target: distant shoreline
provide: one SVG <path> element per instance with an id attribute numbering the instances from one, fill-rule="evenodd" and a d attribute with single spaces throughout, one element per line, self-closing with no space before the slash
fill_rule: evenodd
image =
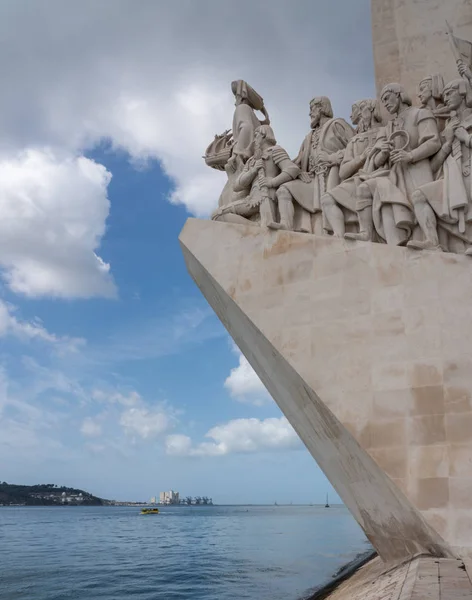
<path id="1" fill-rule="evenodd" d="M 104 500 L 102 504 L 78 504 L 70 503 L 64 504 L 60 503 L 42 504 L 26 504 L 22 503 L 14 504 L 4 504 L 0 503 L 0 508 L 12 508 L 25 507 L 30 508 L 65 507 L 67 506 L 72 507 L 83 506 L 93 508 L 114 508 L 133 507 L 137 508 L 154 506 L 158 508 L 205 508 L 242 507 L 291 508 L 303 507 L 308 508 L 325 508 L 324 504 L 279 504 L 275 505 L 271 504 L 210 504 L 206 505 L 202 504 L 194 504 L 190 505 L 184 504 L 171 504 L 167 505 L 136 502 L 126 502 L 108 503 Z M 329 508 L 345 508 L 344 504 L 332 504 Z"/>

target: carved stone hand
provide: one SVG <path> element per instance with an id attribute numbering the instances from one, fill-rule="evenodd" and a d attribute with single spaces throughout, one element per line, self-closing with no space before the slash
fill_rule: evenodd
<path id="1" fill-rule="evenodd" d="M 262 168 L 264 168 L 264 161 L 261 159 L 257 159 L 255 163 L 255 167 L 258 170 Z"/>
<path id="2" fill-rule="evenodd" d="M 404 163 L 402 164 L 407 164 L 412 162 L 412 158 L 411 153 L 408 152 L 404 150 L 393 150 L 391 153 L 391 160 L 393 164 Z"/>
<path id="3" fill-rule="evenodd" d="M 457 63 L 459 74 L 463 77 L 468 78 L 466 79 L 472 80 L 472 72 L 468 66 L 467 66 L 463 60 L 458 60 Z"/>
<path id="4" fill-rule="evenodd" d="M 301 172 L 299 176 L 299 179 L 305 183 L 311 183 L 312 179 L 312 178 L 309 173 L 305 172 Z"/>
<path id="5" fill-rule="evenodd" d="M 448 144 L 452 144 L 453 141 L 455 137 L 455 131 L 457 127 L 452 125 L 448 125 L 444 130 L 444 136 L 445 140 Z"/>
<path id="6" fill-rule="evenodd" d="M 463 143 L 468 144 L 469 139 L 469 135 L 464 127 L 460 126 L 455 129 L 455 137 Z"/>

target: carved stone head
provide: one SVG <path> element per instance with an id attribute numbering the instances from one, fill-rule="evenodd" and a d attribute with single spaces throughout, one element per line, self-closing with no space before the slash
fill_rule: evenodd
<path id="1" fill-rule="evenodd" d="M 362 101 L 357 101 L 359 102 L 355 102 L 352 106 L 351 115 L 351 121 L 353 125 L 358 125 L 360 121 L 361 117 L 361 109 L 360 105 Z"/>
<path id="2" fill-rule="evenodd" d="M 443 96 L 444 102 L 449 109 L 456 111 L 466 105 L 468 93 L 467 84 L 464 79 L 455 79 L 447 84 L 444 89 Z"/>
<path id="3" fill-rule="evenodd" d="M 435 108 L 437 104 L 442 101 L 442 96 L 444 88 L 444 80 L 441 74 L 433 74 L 423 79 L 419 84 L 418 93 L 418 97 L 423 107 Z"/>
<path id="4" fill-rule="evenodd" d="M 276 144 L 276 140 L 274 132 L 271 126 L 267 125 L 261 125 L 255 129 L 255 134 L 254 132 L 255 140 L 255 148 L 262 148 L 266 146 L 272 146 Z"/>
<path id="5" fill-rule="evenodd" d="M 263 99 L 246 81 L 242 80 L 236 80 L 231 83 L 231 87 L 233 94 L 235 98 L 235 102 L 236 106 L 242 103 L 248 104 L 255 110 L 263 111 L 264 107 L 264 103 Z"/>
<path id="6" fill-rule="evenodd" d="M 333 118 L 333 112 L 331 103 L 328 97 L 324 96 L 320 96 L 312 99 L 310 103 L 310 114 L 311 126 L 313 129 L 319 126 L 321 120 L 323 116 L 329 118 Z"/>
<path id="7" fill-rule="evenodd" d="M 352 123 L 358 126 L 357 128 L 358 132 L 363 132 L 369 130 L 377 125 L 381 124 L 382 120 L 379 103 L 377 99 L 364 99 L 353 104 L 351 117 Z"/>
<path id="8" fill-rule="evenodd" d="M 381 100 L 386 109 L 390 114 L 394 115 L 399 113 L 403 106 L 410 106 L 413 104 L 404 87 L 397 83 L 386 84 L 381 93 Z"/>

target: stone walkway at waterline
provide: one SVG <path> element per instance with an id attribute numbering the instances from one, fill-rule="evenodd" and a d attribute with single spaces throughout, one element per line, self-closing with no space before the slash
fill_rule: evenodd
<path id="1" fill-rule="evenodd" d="M 427 556 L 422 556 L 389 570 L 381 560 L 377 558 L 367 564 L 351 577 L 344 582 L 328 596 L 329 600 L 472 600 L 472 590 L 471 573 L 472 563 L 465 565 L 463 561 L 451 559 L 439 559 Z"/>

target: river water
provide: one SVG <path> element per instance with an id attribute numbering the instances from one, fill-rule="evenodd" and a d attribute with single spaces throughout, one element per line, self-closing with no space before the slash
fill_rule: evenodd
<path id="1" fill-rule="evenodd" d="M 248 506 L 216 507 L 164 507 L 158 516 L 140 516 L 137 507 L 0 507 L 0 599 L 5 600 L 297 600 L 306 597 L 313 588 L 329 579 L 339 567 L 370 548 L 361 530 L 344 507 L 294 506 Z"/>

